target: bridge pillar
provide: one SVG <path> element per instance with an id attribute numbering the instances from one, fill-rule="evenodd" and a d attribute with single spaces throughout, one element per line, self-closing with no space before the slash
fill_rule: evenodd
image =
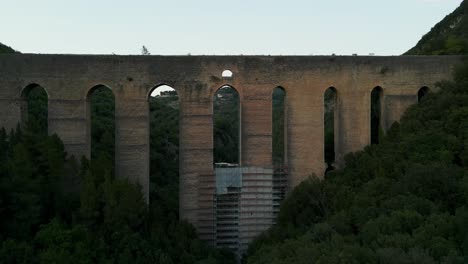
<path id="1" fill-rule="evenodd" d="M 82 156 L 90 157 L 90 137 L 88 127 L 88 113 L 86 97 L 83 93 L 84 84 L 73 80 L 65 80 L 58 82 L 52 82 L 44 84 L 44 88 L 48 94 L 48 135 L 57 134 L 63 142 L 65 150 L 69 155 L 73 155 L 79 162 Z"/>
<path id="2" fill-rule="evenodd" d="M 336 154 L 337 163 L 341 168 L 344 164 L 344 155 L 351 152 L 355 152 L 363 149 L 366 145 L 370 144 L 370 105 L 371 99 L 370 97 L 371 91 L 360 91 L 357 89 L 352 89 L 344 91 L 340 99 L 339 120 L 340 124 L 337 133 L 338 133 L 337 148 L 339 150 Z"/>
<path id="3" fill-rule="evenodd" d="M 86 99 L 72 98 L 62 99 L 51 97 L 48 102 L 48 131 L 49 135 L 56 134 L 60 137 L 64 145 L 66 151 L 69 155 L 73 155 L 79 161 L 83 155 L 90 159 L 90 138 L 87 125 L 87 120 Z"/>
<path id="4" fill-rule="evenodd" d="M 188 84 L 183 87 L 177 86 L 181 89 L 179 94 L 180 110 L 180 123 L 179 156 L 179 176 L 180 180 L 179 185 L 179 202 L 180 218 L 188 221 L 195 226 L 201 239 L 213 245 L 214 243 L 214 210 L 213 205 L 216 183 L 213 166 L 213 119 L 212 100 L 209 96 L 209 92 L 195 92 L 193 85 Z"/>
<path id="5" fill-rule="evenodd" d="M 149 141 L 149 107 L 145 95 L 133 97 L 119 93 L 115 93 L 116 98 L 115 103 L 115 171 L 116 177 L 127 178 L 131 181 L 140 185 L 148 203 L 149 201 L 149 152 L 150 148 Z"/>
<path id="6" fill-rule="evenodd" d="M 402 116 L 407 109 L 412 105 L 418 102 L 417 92 L 416 94 L 384 94 L 383 123 L 383 127 L 385 131 L 389 129 L 394 122 L 399 121 Z"/>
<path id="7" fill-rule="evenodd" d="M 306 178 L 314 173 L 317 177 L 323 177 L 325 169 L 324 152 L 324 114 L 322 90 L 311 87 L 306 87 L 311 84 L 301 83 L 292 84 L 296 87 L 287 87 L 287 92 L 286 101 L 288 134 L 287 153 L 289 164 L 289 189 L 293 188 Z"/>
<path id="8" fill-rule="evenodd" d="M 241 155 L 242 177 L 242 190 L 240 195 L 239 222 L 239 235 L 241 251 L 246 251 L 249 243 L 262 232 L 268 229 L 273 223 L 273 199 L 273 191 L 272 146 L 272 94 L 274 87 L 270 85 L 256 85 L 254 86 L 242 85 L 241 107 Z"/>
<path id="9" fill-rule="evenodd" d="M 274 88 L 269 85 L 256 85 L 253 87 L 243 86 L 243 97 L 240 102 L 241 108 L 241 164 L 243 167 L 256 166 L 264 167 L 266 166 L 270 167 L 272 164 L 272 92 Z"/>
<path id="10" fill-rule="evenodd" d="M 20 122 L 21 120 L 21 116 L 20 99 L 16 99 L 0 98 L 0 112 L 2 116 L 0 120 L 0 128 L 5 128 L 5 129 L 7 133 L 13 129 L 15 129 Z"/>
<path id="11" fill-rule="evenodd" d="M 0 128 L 4 127 L 7 133 L 12 129 L 15 129 L 16 127 L 21 121 L 21 85 L 0 78 L 0 117 Z"/>

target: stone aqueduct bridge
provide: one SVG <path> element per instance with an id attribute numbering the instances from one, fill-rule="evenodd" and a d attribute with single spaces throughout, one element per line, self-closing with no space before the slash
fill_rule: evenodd
<path id="1" fill-rule="evenodd" d="M 149 114 L 148 97 L 153 88 L 161 84 L 168 84 L 178 91 L 180 104 L 180 215 L 194 224 L 203 238 L 211 241 L 213 233 L 213 195 L 215 188 L 215 179 L 213 169 L 213 95 L 222 85 L 230 85 L 239 92 L 241 107 L 241 166 L 246 167 L 272 167 L 272 90 L 280 85 L 286 92 L 286 100 L 287 159 L 289 170 L 289 187 L 294 186 L 311 174 L 323 175 L 325 167 L 324 158 L 324 91 L 333 86 L 337 92 L 335 136 L 336 159 L 340 163 L 345 153 L 357 151 L 370 143 L 370 96 L 373 88 L 379 86 L 383 89 L 382 108 L 382 126 L 387 128 L 400 117 L 408 106 L 417 102 L 417 91 L 425 85 L 433 90 L 435 82 L 451 78 L 452 69 L 462 58 L 453 56 L 417 56 L 378 57 L 344 56 L 114 56 L 68 55 L 32 55 L 12 54 L 0 56 L 0 126 L 14 128 L 22 118 L 22 92 L 29 84 L 38 84 L 47 91 L 49 99 L 48 129 L 50 134 L 59 134 L 69 154 L 90 156 L 90 116 L 87 97 L 90 90 L 97 85 L 105 85 L 112 89 L 115 96 L 116 175 L 120 177 L 126 177 L 141 184 L 146 195 L 149 189 Z M 232 78 L 223 78 L 221 74 L 226 68 L 233 72 Z"/>

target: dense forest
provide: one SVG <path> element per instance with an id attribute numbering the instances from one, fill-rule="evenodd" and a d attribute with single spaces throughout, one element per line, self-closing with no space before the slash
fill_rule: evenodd
<path id="1" fill-rule="evenodd" d="M 453 12 L 447 16 L 433 27 L 430 32 L 423 36 L 416 46 L 407 51 L 404 55 L 436 55 L 459 54 L 464 54 L 468 53 L 468 1 L 463 1 L 459 7 Z"/>
<path id="2" fill-rule="evenodd" d="M 15 53 L 18 51 L 16 51 L 10 47 L 1 43 L 0 44 L 0 54 L 5 53 Z"/>

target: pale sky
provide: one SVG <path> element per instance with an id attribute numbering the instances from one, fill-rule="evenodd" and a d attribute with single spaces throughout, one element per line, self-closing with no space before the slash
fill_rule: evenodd
<path id="1" fill-rule="evenodd" d="M 0 0 L 0 41 L 24 53 L 129 54 L 140 54 L 143 44 L 153 55 L 239 55 L 329 55 L 333 53 L 340 55 L 360 54 L 399 55 L 408 50 L 439 21 L 455 9 L 463 1 L 459 0 L 304 0 L 217 0 L 172 0 L 168 1 L 152 0 Z"/>

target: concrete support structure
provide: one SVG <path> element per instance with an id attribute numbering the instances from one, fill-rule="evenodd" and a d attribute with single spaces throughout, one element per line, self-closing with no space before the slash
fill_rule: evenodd
<path id="1" fill-rule="evenodd" d="M 241 109 L 241 167 L 262 170 L 268 175 L 272 174 L 271 94 L 275 87 L 282 86 L 286 93 L 287 155 L 290 189 L 313 173 L 322 177 L 325 167 L 324 158 L 323 97 L 325 90 L 334 86 L 337 92 L 336 134 L 336 163 L 342 165 L 344 155 L 361 149 L 370 142 L 370 93 L 374 87 L 379 86 L 383 89 L 383 106 L 382 115 L 384 128 L 390 127 L 410 105 L 417 102 L 417 91 L 424 86 L 436 91 L 435 82 L 451 78 L 452 68 L 461 61 L 463 57 L 451 56 L 409 56 L 387 57 L 325 56 L 114 56 L 2 54 L 0 58 L 0 126 L 11 129 L 21 122 L 21 94 L 23 89 L 32 83 L 44 87 L 49 97 L 49 133 L 60 135 L 69 154 L 90 156 L 89 112 L 87 98 L 88 91 L 96 85 L 101 84 L 111 88 L 116 98 L 116 176 L 129 178 L 142 186 L 146 196 L 149 190 L 149 125 L 147 96 L 156 85 L 166 83 L 174 87 L 179 95 L 181 113 L 180 124 L 180 216 L 194 224 L 203 239 L 213 242 L 215 233 L 213 198 L 215 191 L 215 181 L 213 165 L 213 95 L 218 88 L 224 85 L 231 85 L 239 92 Z M 226 68 L 233 72 L 232 78 L 225 78 L 220 75 Z"/>

